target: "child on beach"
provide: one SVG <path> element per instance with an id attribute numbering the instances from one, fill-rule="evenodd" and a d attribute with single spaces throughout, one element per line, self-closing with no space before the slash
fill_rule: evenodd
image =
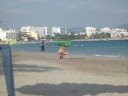
<path id="1" fill-rule="evenodd" d="M 65 55 L 69 55 L 69 54 L 66 49 L 66 48 L 62 46 L 63 47 L 60 47 L 59 51 L 58 49 L 58 54 L 60 59 L 63 59 L 64 54 Z"/>

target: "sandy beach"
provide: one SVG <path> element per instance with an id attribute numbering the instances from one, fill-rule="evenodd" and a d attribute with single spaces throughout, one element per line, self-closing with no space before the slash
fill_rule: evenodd
<path id="1" fill-rule="evenodd" d="M 70 58 L 59 59 L 57 58 L 57 54 L 37 53 L 25 52 L 12 52 L 14 75 L 15 84 L 16 96 L 128 96 L 128 58 L 124 58 L 118 57 L 114 58 L 106 57 L 94 57 L 88 56 L 82 57 L 70 55 Z M 0 96 L 7 96 L 4 77 L 4 73 L 2 67 L 2 61 L 0 61 Z"/>

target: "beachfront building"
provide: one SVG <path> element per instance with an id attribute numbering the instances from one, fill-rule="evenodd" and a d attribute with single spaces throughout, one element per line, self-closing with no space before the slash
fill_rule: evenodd
<path id="1" fill-rule="evenodd" d="M 93 35 L 94 34 L 96 34 L 96 28 L 92 27 L 86 27 L 86 31 L 87 37 L 89 37 Z"/>
<path id="2" fill-rule="evenodd" d="M 23 30 L 25 31 L 21 30 L 20 36 L 22 37 L 20 37 L 22 41 L 29 41 L 30 39 L 33 40 L 38 40 L 39 38 L 38 33 L 34 31 L 30 31 L 30 30 L 26 32 L 27 31 Z"/>
<path id="3" fill-rule="evenodd" d="M 53 36 L 58 33 L 60 34 L 60 27 L 54 27 L 56 26 L 52 27 L 52 36 Z"/>
<path id="4" fill-rule="evenodd" d="M 47 35 L 52 36 L 52 28 L 51 27 L 47 27 Z"/>
<path id="5" fill-rule="evenodd" d="M 0 30 L 0 39 L 2 40 L 6 40 L 6 31 L 5 33 L 1 27 Z"/>
<path id="6" fill-rule="evenodd" d="M 52 27 L 52 34 L 51 35 L 53 36 L 58 33 L 63 35 L 66 34 L 66 28 L 64 27 L 54 27 L 56 26 Z"/>
<path id="7" fill-rule="evenodd" d="M 111 33 L 113 31 L 108 27 L 104 27 L 106 28 L 101 28 L 100 31 L 100 33 L 104 32 L 105 33 Z"/>
<path id="8" fill-rule="evenodd" d="M 18 31 L 13 29 L 7 29 L 9 30 L 4 30 L 4 31 L 6 34 L 6 39 L 17 39 L 18 37 Z"/>
<path id="9" fill-rule="evenodd" d="M 67 34 L 66 29 L 66 27 L 60 27 L 60 33 L 63 35 Z"/>
<path id="10" fill-rule="evenodd" d="M 28 32 L 26 33 L 30 32 L 28 33 L 33 32 L 37 32 L 38 33 L 40 38 L 42 37 L 46 37 L 48 35 L 53 36 L 57 33 L 62 34 L 66 34 L 66 28 L 64 27 L 54 27 L 56 26 L 52 27 L 38 27 L 30 26 L 26 26 L 28 27 L 23 27 L 21 28 L 21 32 Z"/>
<path id="11" fill-rule="evenodd" d="M 115 28 L 117 29 L 112 29 L 111 36 L 111 38 L 128 38 L 128 33 L 126 29 L 125 29 Z"/>
<path id="12" fill-rule="evenodd" d="M 1 27 L 0 30 L 0 39 L 4 41 L 8 40 L 9 39 L 17 39 L 18 37 L 18 31 L 14 30 L 15 29 L 11 29 L 3 30 Z"/>
<path id="13" fill-rule="evenodd" d="M 26 26 L 28 27 L 23 27 L 21 28 L 21 32 L 27 32 L 31 33 L 29 32 L 34 32 L 38 34 L 39 34 L 40 39 L 42 37 L 46 37 L 48 35 L 47 28 L 48 27 L 38 27 L 30 26 Z M 33 34 L 34 33 L 32 33 L 32 34 Z"/>
<path id="14" fill-rule="evenodd" d="M 112 38 L 116 39 L 120 39 L 123 38 L 128 37 L 128 33 L 126 29 L 117 28 L 113 29 L 108 28 L 110 27 L 104 27 L 106 28 L 101 28 L 100 31 L 100 33 L 110 33 L 111 37 Z"/>

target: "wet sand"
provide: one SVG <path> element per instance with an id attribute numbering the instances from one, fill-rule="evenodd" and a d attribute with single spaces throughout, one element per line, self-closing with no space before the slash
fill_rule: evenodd
<path id="1" fill-rule="evenodd" d="M 70 58 L 59 59 L 57 58 L 57 54 L 37 53 L 23 52 L 12 52 L 13 63 L 14 75 L 16 94 L 16 96 L 128 96 L 128 58 L 122 58 L 116 57 L 118 58 L 98 57 L 90 57 L 88 56 L 82 57 L 70 55 Z M 4 78 L 4 74 L 2 68 L 2 62 L 0 62 L 0 86 L 1 84 L 0 91 L 0 96 L 6 96 L 6 90 Z"/>

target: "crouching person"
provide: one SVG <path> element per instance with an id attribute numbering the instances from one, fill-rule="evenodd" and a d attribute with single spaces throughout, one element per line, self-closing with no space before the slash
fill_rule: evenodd
<path id="1" fill-rule="evenodd" d="M 65 47 L 60 47 L 60 49 L 58 51 L 59 58 L 62 59 L 64 58 L 64 55 L 69 55 L 69 54 L 66 49 Z"/>

